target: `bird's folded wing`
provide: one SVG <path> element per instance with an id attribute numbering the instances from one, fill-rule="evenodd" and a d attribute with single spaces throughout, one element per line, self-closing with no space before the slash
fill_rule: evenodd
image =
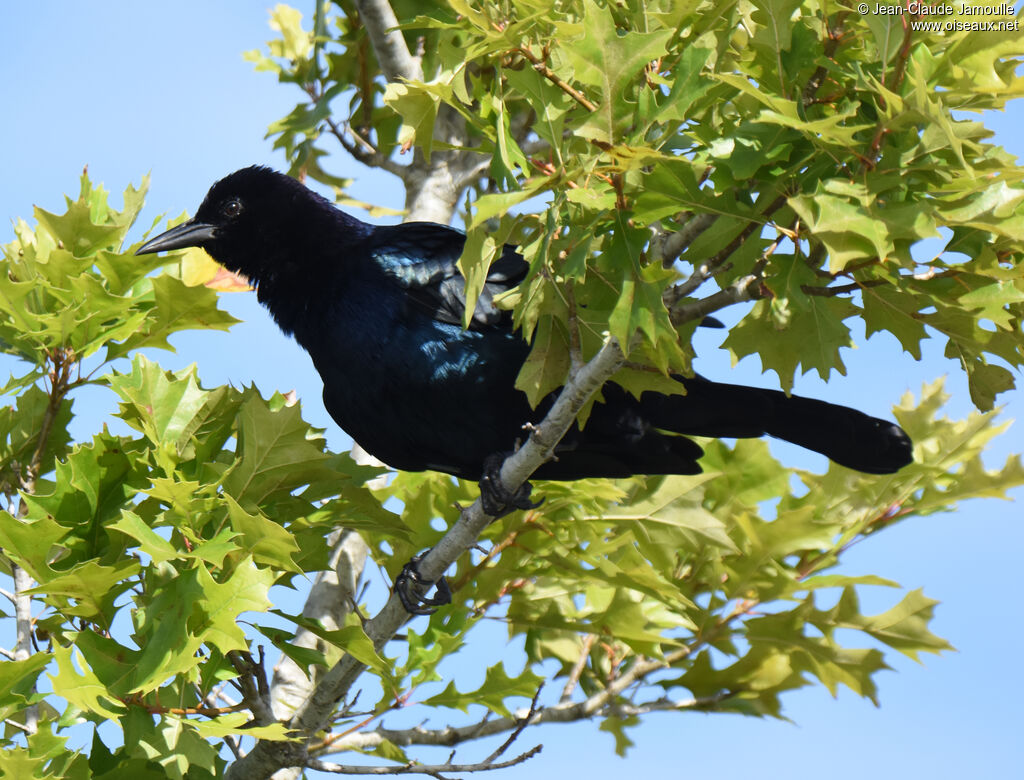
<path id="1" fill-rule="evenodd" d="M 437 321 L 461 325 L 466 305 L 464 280 L 456 265 L 465 242 L 464 233 L 435 223 L 411 222 L 374 230 L 369 248 L 374 259 L 385 273 L 403 287 L 410 303 Z M 502 254 L 490 266 L 483 289 L 478 299 L 470 325 L 471 330 L 512 327 L 510 312 L 495 307 L 494 297 L 518 285 L 528 272 L 528 264 L 513 246 L 506 245 Z"/>

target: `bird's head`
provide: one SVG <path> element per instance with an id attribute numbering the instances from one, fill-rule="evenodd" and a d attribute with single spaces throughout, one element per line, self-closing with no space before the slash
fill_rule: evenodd
<path id="1" fill-rule="evenodd" d="M 210 189 L 193 218 L 149 240 L 137 250 L 135 254 L 146 254 L 191 247 L 202 247 L 221 265 L 258 283 L 292 264 L 316 214 L 340 214 L 330 203 L 292 178 L 265 167 L 253 166 L 236 171 L 216 182 Z"/>

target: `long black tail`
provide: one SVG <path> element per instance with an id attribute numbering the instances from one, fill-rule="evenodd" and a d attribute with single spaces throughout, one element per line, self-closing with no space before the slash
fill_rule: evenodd
<path id="1" fill-rule="evenodd" d="M 686 385 L 686 396 L 668 396 L 646 392 L 641 401 L 642 414 L 656 427 L 687 435 L 746 438 L 770 435 L 823 454 L 835 462 L 858 471 L 875 474 L 893 473 L 912 462 L 912 441 L 896 423 L 869 416 L 851 408 L 771 390 L 719 383 L 696 376 L 692 378 L 677 377 Z"/>

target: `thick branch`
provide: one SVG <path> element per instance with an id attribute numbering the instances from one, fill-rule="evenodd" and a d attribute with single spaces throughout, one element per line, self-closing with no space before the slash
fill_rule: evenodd
<path id="1" fill-rule="evenodd" d="M 32 654 L 32 617 L 31 612 L 32 596 L 25 592 L 32 588 L 35 584 L 29 574 L 22 568 L 11 561 L 11 567 L 15 594 L 16 642 L 13 656 L 16 661 L 27 660 Z M 35 734 L 38 727 L 38 705 L 32 705 L 25 710 L 25 731 L 30 734 Z"/>
<path id="2" fill-rule="evenodd" d="M 762 296 L 760 287 L 762 278 L 761 273 L 753 273 L 739 279 L 728 286 L 705 298 L 673 306 L 670 310 L 670 315 L 673 323 L 677 325 L 694 320 L 699 321 L 709 314 L 734 304 L 757 299 Z"/>
<path id="3" fill-rule="evenodd" d="M 267 725 L 275 721 L 270 699 L 270 689 L 266 676 L 261 649 L 259 661 L 255 661 L 248 652 L 230 651 L 226 656 L 240 676 L 235 681 L 242 695 L 245 705 L 252 713 L 257 725 Z"/>
<path id="4" fill-rule="evenodd" d="M 397 29 L 399 23 L 393 10 L 387 0 L 354 0 L 361 20 L 367 31 L 379 64 L 388 81 L 409 80 L 423 80 L 421 61 L 410 52 L 401 31 Z"/>
<path id="5" fill-rule="evenodd" d="M 670 266 L 693 241 L 714 224 L 719 215 L 709 213 L 702 213 L 692 217 L 677 231 L 659 236 L 651 243 L 660 255 L 661 262 L 666 266 Z"/>

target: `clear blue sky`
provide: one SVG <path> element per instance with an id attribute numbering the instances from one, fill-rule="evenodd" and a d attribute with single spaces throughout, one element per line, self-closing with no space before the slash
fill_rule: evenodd
<path id="1" fill-rule="evenodd" d="M 845 572 L 881 574 L 942 601 L 932 628 L 960 651 L 924 658 L 924 666 L 887 652 L 896 672 L 881 675 L 881 709 L 843 690 L 835 701 L 820 687 L 789 695 L 786 712 L 795 724 L 720 716 L 661 714 L 632 733 L 636 746 L 624 762 L 614 756 L 612 738 L 591 724 L 550 727 L 524 735 L 521 745 L 546 744 L 540 757 L 500 777 L 563 778 L 569 770 L 599 780 L 630 775 L 737 778 L 802 776 L 953 779 L 1009 777 L 1024 766 L 1024 725 L 1018 701 L 1020 660 L 1019 573 L 1024 540 L 1019 503 L 970 502 L 957 514 L 915 519 L 855 547 L 845 559 Z M 268 6 L 249 0 L 79 3 L 7 3 L 0 29 L 0 73 L 3 79 L 3 117 L 0 126 L 0 241 L 13 239 L 8 219 L 30 217 L 33 205 L 60 210 L 64 193 L 76 194 L 83 165 L 112 192 L 115 208 L 126 185 L 151 171 L 152 183 L 142 228 L 160 215 L 193 211 L 214 179 L 252 162 L 282 167 L 283 159 L 263 137 L 267 126 L 290 110 L 300 95 L 244 61 L 240 54 L 269 40 Z M 308 420 L 328 430 L 331 446 L 343 449 L 347 441 L 322 409 L 319 380 L 304 352 L 279 334 L 251 295 L 231 295 L 226 306 L 246 322 L 228 334 L 207 333 L 176 339 L 179 355 L 158 357 L 169 368 L 197 362 L 205 385 L 256 383 L 265 393 L 296 388 Z M 851 404 L 883 417 L 904 392 L 946 373 L 954 399 L 948 413 L 962 417 L 970 407 L 963 373 L 932 343 L 920 365 L 901 353 L 894 340 L 881 335 L 844 355 L 850 373 L 825 385 L 809 376 L 798 382 L 796 392 Z M 716 348 L 722 334 L 710 334 L 698 368 L 715 379 L 774 386 L 774 375 L 761 376 L 756 360 L 747 359 L 732 370 L 727 353 Z M 337 156 L 335 172 L 359 178 L 353 195 L 400 208 L 400 190 L 384 177 L 367 173 Z M 1000 142 L 1024 156 L 1024 107 L 1017 105 L 1006 115 L 986 118 Z M 1024 445 L 1019 426 L 992 448 L 991 467 Z M 822 469 L 824 461 L 781 445 L 775 451 L 792 466 Z M 893 593 L 865 594 L 865 606 L 873 612 L 888 608 Z M 1001 397 L 1011 418 L 1024 414 L 1020 390 Z M 79 414 L 104 411 L 97 398 L 83 398 Z M 83 418 L 75 432 L 87 437 L 95 426 Z"/>

